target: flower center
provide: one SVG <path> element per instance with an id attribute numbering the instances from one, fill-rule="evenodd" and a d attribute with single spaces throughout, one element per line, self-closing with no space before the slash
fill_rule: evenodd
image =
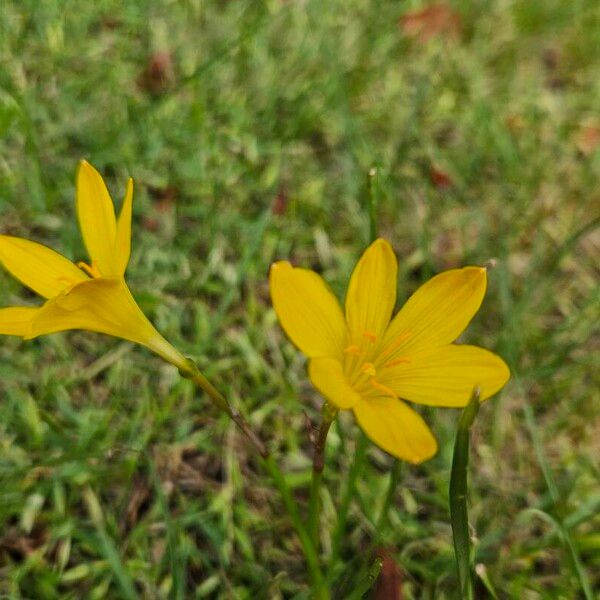
<path id="1" fill-rule="evenodd" d="M 375 377 L 376 375 L 376 370 L 374 365 L 370 362 L 367 362 L 363 363 L 361 368 L 361 372 L 371 377 Z"/>
<path id="2" fill-rule="evenodd" d="M 357 343 L 351 344 L 343 350 L 346 356 L 344 363 L 344 371 L 351 386 L 360 394 L 366 396 L 382 394 L 396 398 L 395 392 L 380 382 L 381 372 L 388 368 L 403 364 L 407 364 L 411 362 L 408 358 L 402 356 L 390 359 L 401 344 L 411 335 L 407 332 L 400 335 L 382 350 L 377 347 L 378 336 L 370 331 L 363 331 L 360 336 Z"/>

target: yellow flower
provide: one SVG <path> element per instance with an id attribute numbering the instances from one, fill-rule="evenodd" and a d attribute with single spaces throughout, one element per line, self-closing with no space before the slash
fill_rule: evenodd
<path id="1" fill-rule="evenodd" d="M 84 329 L 111 335 L 144 345 L 169 362 L 179 367 L 185 366 L 187 360 L 162 337 L 145 316 L 135 301 L 124 279 L 124 274 L 130 258 L 133 181 L 129 179 L 121 211 L 117 220 L 111 198 L 100 174 L 87 161 L 82 161 L 78 172 L 77 183 L 77 209 L 82 235 L 91 260 L 91 264 L 72 262 L 53 250 L 35 242 L 12 236 L 0 235 L 0 261 L 11 274 L 47 301 L 40 307 L 15 307 L 0 309 L 0 334 L 14 335 L 29 339 L 45 334 L 74 329 Z"/>
<path id="2" fill-rule="evenodd" d="M 286 334 L 309 359 L 308 373 L 313 385 L 338 409 L 350 409 L 367 436 L 382 449 L 394 456 L 412 463 L 419 463 L 432 457 L 438 448 L 435 439 L 422 417 L 400 399 L 433 406 L 462 407 L 468 403 L 474 388 L 479 385 L 482 399 L 489 398 L 504 386 L 511 373 L 501 357 L 479 347 L 452 344 L 467 326 L 481 305 L 486 289 L 486 269 L 477 267 L 448 270 L 434 277 L 415 292 L 392 320 L 392 313 L 396 302 L 397 262 L 390 243 L 379 238 L 364 252 L 351 277 L 345 304 L 345 316 L 338 301 L 319 275 L 309 270 L 293 267 L 286 260 L 273 264 L 270 273 L 270 290 L 275 311 Z"/>

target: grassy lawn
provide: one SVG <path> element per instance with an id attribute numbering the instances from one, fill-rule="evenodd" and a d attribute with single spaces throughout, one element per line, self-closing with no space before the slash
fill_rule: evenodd
<path id="1" fill-rule="evenodd" d="M 305 419 L 317 420 L 322 400 L 307 379 L 304 359 L 281 332 L 268 296 L 268 268 L 275 259 L 286 259 L 321 272 L 340 296 L 368 239 L 367 174 L 373 166 L 380 235 L 390 240 L 400 260 L 400 301 L 439 270 L 470 264 L 491 265 L 485 304 L 461 340 L 495 350 L 510 364 L 513 377 L 503 392 L 483 405 L 473 429 L 469 501 L 480 597 L 570 600 L 600 593 L 600 282 L 600 7 L 581 0 L 453 2 L 451 11 L 421 14 L 422 3 L 357 0 L 220 1 L 4 0 L 0 9 L 0 232 L 34 239 L 80 261 L 86 257 L 75 218 L 75 171 L 82 157 L 102 171 L 118 205 L 130 174 L 135 180 L 133 251 L 127 277 L 136 299 L 165 337 L 193 359 L 270 444 L 305 509 L 311 457 Z M 89 332 L 72 332 L 25 342 L 13 337 L 0 337 L 0 596 L 12 599 L 97 598 L 309 598 L 305 561 L 276 491 L 242 435 L 174 370 L 140 347 Z M 335 599 L 346 599 L 365 577 L 379 548 L 391 555 L 383 574 L 400 582 L 405 599 L 455 599 L 457 588 L 447 501 L 452 448 L 459 410 L 422 410 L 440 443 L 439 454 L 419 467 L 403 465 L 388 518 L 379 521 L 394 461 L 371 444 L 358 480 L 341 546 L 342 563 L 330 573 Z M 328 436 L 323 519 L 333 523 L 360 430 L 346 412 Z M 2 270 L 2 307 L 33 301 L 33 296 Z M 322 531 L 324 561 L 331 551 L 331 531 Z"/>

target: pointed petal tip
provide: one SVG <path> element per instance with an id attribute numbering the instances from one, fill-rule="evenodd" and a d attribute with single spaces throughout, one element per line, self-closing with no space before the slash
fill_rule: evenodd
<path id="1" fill-rule="evenodd" d="M 437 454 L 438 450 L 438 445 L 436 439 L 432 436 L 430 442 L 430 446 L 426 448 L 424 447 L 420 450 L 423 450 L 418 454 L 416 454 L 412 457 L 407 457 L 407 462 L 414 465 L 419 465 L 433 458 Z"/>
<path id="2" fill-rule="evenodd" d="M 270 273 L 273 275 L 280 273 L 284 271 L 294 269 L 289 261 L 281 260 L 282 261 L 277 261 L 271 264 Z"/>
<path id="3" fill-rule="evenodd" d="M 95 168 L 85 159 L 81 159 L 78 164 L 78 172 L 79 172 L 83 170 L 91 170 Z"/>
<path id="4" fill-rule="evenodd" d="M 385 251 L 389 251 L 393 253 L 393 249 L 390 242 L 386 238 L 380 237 L 373 241 L 367 249 L 379 249 Z"/>
<path id="5" fill-rule="evenodd" d="M 462 271 L 471 275 L 475 277 L 487 277 L 487 266 L 475 265 L 473 266 L 467 266 L 462 268 Z"/>
<path id="6" fill-rule="evenodd" d="M 511 378 L 511 373 L 510 369 L 508 365 L 500 356 L 496 355 L 498 360 L 498 364 L 499 370 L 502 374 L 503 383 L 501 385 L 499 389 L 502 389 Z"/>
<path id="7" fill-rule="evenodd" d="M 79 162 L 77 172 L 77 176 L 78 182 L 81 177 L 86 177 L 99 178 L 103 180 L 102 176 L 98 170 L 88 161 L 85 159 L 81 159 Z"/>
<path id="8" fill-rule="evenodd" d="M 373 245 L 380 245 L 389 246 L 391 245 L 389 241 L 385 238 L 381 237 L 376 238 L 372 244 Z"/>

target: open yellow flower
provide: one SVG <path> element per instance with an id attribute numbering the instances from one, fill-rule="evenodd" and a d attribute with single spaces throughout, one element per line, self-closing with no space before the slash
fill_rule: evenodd
<path id="1" fill-rule="evenodd" d="M 77 177 L 77 209 L 82 235 L 92 263 L 74 263 L 48 247 L 22 238 L 0 235 L 0 261 L 11 274 L 47 301 L 40 307 L 15 307 L 0 309 L 0 334 L 14 335 L 29 339 L 45 334 L 74 329 L 84 329 L 111 335 L 144 345 L 169 362 L 179 367 L 185 366 L 187 360 L 158 333 L 137 305 L 124 279 L 124 274 L 130 257 L 133 181 L 129 179 L 121 211 L 117 220 L 114 207 L 101 175 L 88 163 L 82 160 Z"/>
<path id="2" fill-rule="evenodd" d="M 273 305 L 280 322 L 287 335 L 309 359 L 308 373 L 313 385 L 338 409 L 350 409 L 367 436 L 382 449 L 394 456 L 412 463 L 419 463 L 432 457 L 437 449 L 435 438 L 419 414 L 400 399 L 433 406 L 462 407 L 468 403 L 475 386 L 480 388 L 481 399 L 489 398 L 504 386 L 511 373 L 501 357 L 479 347 L 452 344 L 467 326 L 481 305 L 486 289 L 486 270 L 477 266 L 446 271 L 434 277 L 415 292 L 392 320 L 392 313 L 396 302 L 397 262 L 390 243 L 378 238 L 364 253 L 352 274 L 345 302 L 345 316 L 336 298 L 319 275 L 309 270 L 294 267 L 286 260 L 273 264 L 270 273 L 270 288 Z"/>

